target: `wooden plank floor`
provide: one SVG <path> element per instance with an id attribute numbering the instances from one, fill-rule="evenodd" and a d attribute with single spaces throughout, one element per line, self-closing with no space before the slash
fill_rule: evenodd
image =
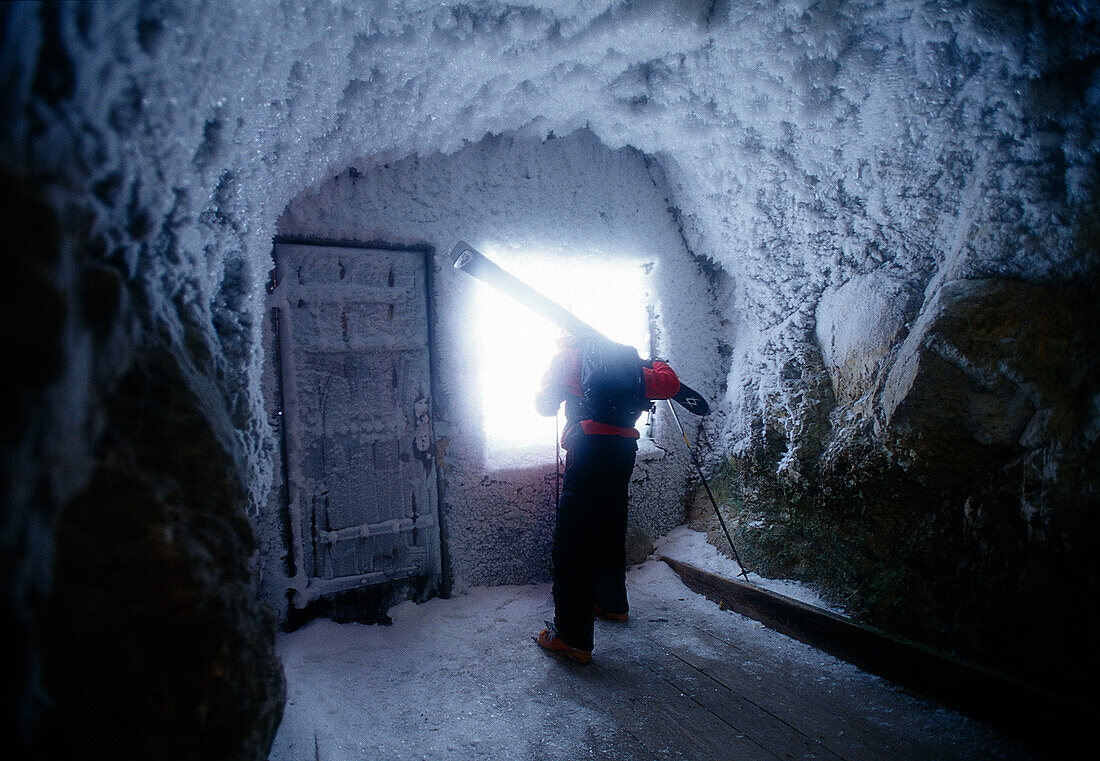
<path id="1" fill-rule="evenodd" d="M 1097 703 L 1073 699 L 945 652 L 877 629 L 740 580 L 724 578 L 679 560 L 662 556 L 690 588 L 729 609 L 891 681 L 1016 736 L 1029 745 L 1046 749 L 1051 757 L 1075 756 L 1079 748 L 1091 742 L 1090 724 L 1098 711 Z"/>
<path id="2" fill-rule="evenodd" d="M 742 759 L 746 761 L 785 759 L 826 759 L 852 761 L 879 759 L 925 761 L 932 759 L 1032 758 L 1021 745 L 862 672 L 847 678 L 830 671 L 824 675 L 803 663 L 762 650 L 701 621 L 678 627 L 642 621 L 633 634 L 598 632 L 616 645 L 598 650 L 598 660 L 586 667 L 561 664 L 568 672 L 573 692 L 563 689 L 561 696 L 604 709 L 613 719 L 623 740 L 621 758 Z"/>
<path id="3" fill-rule="evenodd" d="M 322 621 L 280 640 L 291 699 L 271 761 L 308 757 L 336 761 L 348 758 L 454 759 L 680 759 L 686 761 L 774 761 L 782 759 L 929 761 L 1036 758 L 1023 745 L 981 724 L 716 605 L 687 589 L 666 565 L 653 562 L 630 573 L 631 619 L 625 626 L 597 621 L 594 662 L 582 666 L 539 649 L 530 638 L 551 614 L 548 585 L 475 591 L 466 599 L 439 600 L 398 612 L 393 627 L 343 627 Z"/>
<path id="4" fill-rule="evenodd" d="M 625 626 L 597 621 L 594 663 L 582 667 L 548 655 L 564 673 L 558 687 L 562 699 L 572 699 L 610 714 L 624 742 L 620 758 L 770 761 L 777 759 L 822 759 L 837 761 L 961 759 L 1026 759 L 1035 757 L 1021 744 L 956 713 L 738 615 L 712 605 L 709 614 L 681 605 L 693 594 L 684 589 L 685 599 L 667 600 L 633 593 L 632 620 Z"/>

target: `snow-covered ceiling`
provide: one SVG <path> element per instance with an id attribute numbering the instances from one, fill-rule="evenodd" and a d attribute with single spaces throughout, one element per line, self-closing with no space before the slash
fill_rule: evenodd
<path id="1" fill-rule="evenodd" d="M 185 347 L 199 341 L 212 347 L 209 357 L 192 356 L 197 374 L 218 379 L 248 458 L 262 464 L 267 436 L 259 410 L 259 318 L 276 220 L 292 198 L 353 165 L 374 165 L 415 154 L 450 153 L 493 132 L 542 137 L 587 127 L 611 148 L 632 145 L 661 163 L 689 248 L 734 275 L 741 331 L 730 395 L 735 406 L 751 396 L 788 408 L 794 421 L 805 411 L 798 382 L 788 383 L 781 372 L 814 350 L 814 309 L 822 292 L 870 270 L 921 286 L 944 266 L 1005 275 L 1067 274 L 1076 265 L 1072 214 L 1090 199 L 1100 83 L 1076 78 L 1066 64 L 1096 54 L 1095 11 L 1086 4 L 755 1 L 544 2 L 242 2 L 123 2 L 14 7 L 7 12 L 1 75 L 9 94 L 2 108 L 2 155 L 29 172 L 55 180 L 54 191 L 89 212 L 90 241 L 139 285 L 151 310 L 147 320 Z M 735 416 L 729 433 L 735 441 L 748 424 Z"/>

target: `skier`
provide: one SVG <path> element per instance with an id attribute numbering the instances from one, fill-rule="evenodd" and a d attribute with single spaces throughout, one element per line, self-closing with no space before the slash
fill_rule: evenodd
<path id="1" fill-rule="evenodd" d="M 561 438 L 566 455 L 563 489 L 558 503 L 552 553 L 555 618 L 536 638 L 539 645 L 583 664 L 592 661 L 594 615 L 623 624 L 629 619 L 625 582 L 625 545 L 628 487 L 636 456 L 639 433 L 634 427 L 641 412 L 650 407 L 650 400 L 673 398 L 682 386 L 675 372 L 663 360 L 640 361 L 636 350 L 598 337 L 579 338 L 571 336 L 562 339 L 534 401 L 540 415 L 554 416 L 564 401 L 567 423 Z"/>

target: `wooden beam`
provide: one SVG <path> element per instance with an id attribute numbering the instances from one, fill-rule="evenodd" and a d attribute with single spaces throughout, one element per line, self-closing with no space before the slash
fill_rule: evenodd
<path id="1" fill-rule="evenodd" d="M 1075 701 L 1014 677 L 956 657 L 952 654 L 911 641 L 745 582 L 723 578 L 673 558 L 661 556 L 689 588 L 734 611 L 761 622 L 768 627 L 924 695 L 1027 741 L 1034 749 L 1044 753 L 1061 747 L 1073 748 L 1097 716 L 1100 706 Z"/>

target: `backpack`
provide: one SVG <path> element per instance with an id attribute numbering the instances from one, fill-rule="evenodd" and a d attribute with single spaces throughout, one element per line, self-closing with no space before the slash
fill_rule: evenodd
<path id="1" fill-rule="evenodd" d="M 650 402 L 645 396 L 645 384 L 642 360 L 635 348 L 613 342 L 601 336 L 587 338 L 582 344 L 581 373 L 581 386 L 584 396 L 584 415 L 592 420 L 622 427 L 633 427 L 641 413 L 650 407 Z"/>

